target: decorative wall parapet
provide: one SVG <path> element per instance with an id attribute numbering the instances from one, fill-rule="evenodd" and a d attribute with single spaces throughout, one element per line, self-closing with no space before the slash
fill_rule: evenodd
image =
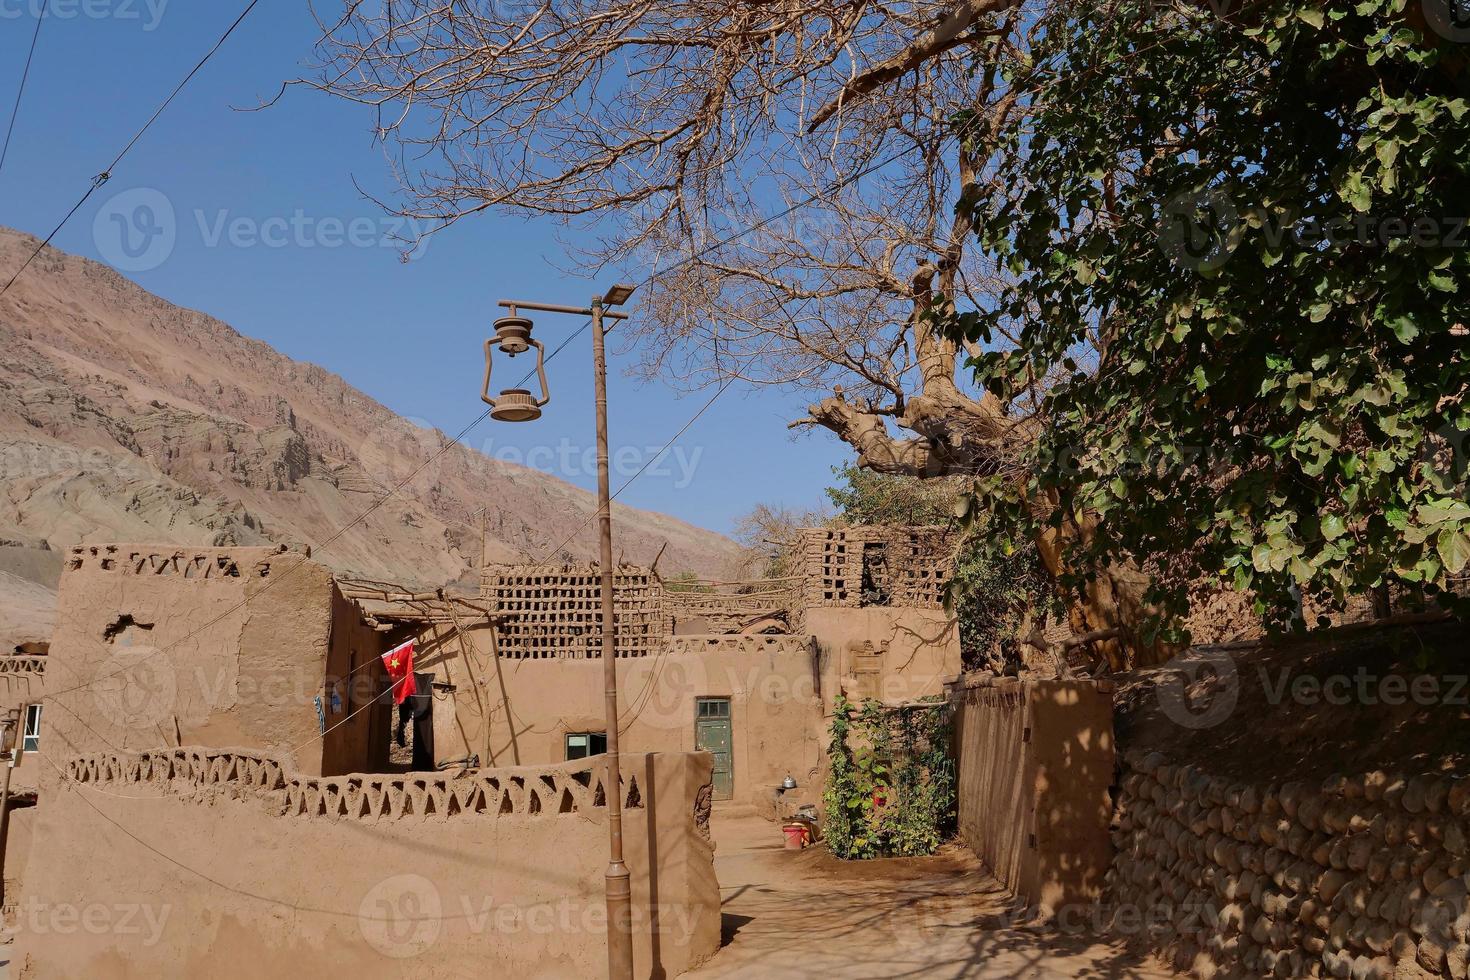
<path id="1" fill-rule="evenodd" d="M 10 655 L 12 656 L 0 656 L 0 675 L 11 675 L 44 676 L 48 657 L 42 656 Z"/>
<path id="2" fill-rule="evenodd" d="M 812 637 L 795 635 L 736 635 L 714 634 L 710 635 L 697 635 L 675 636 L 666 640 L 668 653 L 678 656 L 697 656 L 717 653 L 793 655 L 810 653 Z"/>
<path id="3" fill-rule="evenodd" d="M 269 577 L 274 561 L 292 552 L 288 547 L 223 549 L 211 548 L 172 548 L 143 545 L 96 544 L 72 547 L 65 566 L 72 571 L 88 570 L 140 576 L 146 575 L 194 580 L 212 580 L 224 578 L 239 578 L 243 575 L 259 578 Z M 303 557 L 310 557 L 305 551 L 298 553 Z"/>
<path id="4" fill-rule="evenodd" d="M 307 777 L 288 773 L 275 758 L 249 750 L 182 748 L 130 753 L 100 753 L 72 758 L 65 767 L 67 781 L 86 787 L 149 787 L 159 793 L 206 803 L 220 798 L 260 801 L 280 816 L 371 821 L 435 817 L 443 819 L 490 819 L 584 813 L 606 807 L 606 764 L 598 757 L 545 767 L 520 767 L 396 775 L 358 774 L 334 777 Z M 624 807 L 632 810 L 644 806 L 637 774 L 637 756 L 624 754 Z M 696 805 L 694 818 L 707 826 L 709 814 Z"/>

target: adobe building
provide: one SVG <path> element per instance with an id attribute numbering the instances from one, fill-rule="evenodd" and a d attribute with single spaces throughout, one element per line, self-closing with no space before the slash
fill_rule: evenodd
<path id="1" fill-rule="evenodd" d="M 4 837 L 6 858 L 3 873 L 3 896 L 13 898 L 22 887 L 33 828 L 41 761 L 36 754 L 40 746 L 41 719 L 43 714 L 44 680 L 47 661 L 44 644 L 25 644 L 26 649 L 10 654 L 0 654 L 0 717 L 17 727 L 12 737 L 20 751 L 17 765 L 11 769 L 7 815 L 0 827 L 0 836 Z"/>
<path id="2" fill-rule="evenodd" d="M 608 800 L 615 791 L 623 802 L 628 864 L 632 872 L 635 969 L 639 975 L 676 976 L 711 955 L 720 941 L 720 913 L 709 828 L 713 763 L 707 753 L 626 752 L 620 786 L 609 785 L 604 757 L 530 765 L 405 772 L 388 758 L 394 716 L 379 655 L 398 635 L 456 608 L 444 602 L 424 613 L 366 616 L 326 569 L 303 553 L 278 549 L 176 549 L 172 546 L 97 545 L 74 549 L 60 580 L 57 627 L 46 662 L 45 723 L 34 768 L 41 779 L 27 873 L 14 910 L 17 940 L 11 969 L 24 978 L 175 976 L 249 977 L 343 972 L 362 977 L 445 977 L 507 973 L 533 978 L 597 974 L 606 959 L 604 896 Z"/>
<path id="3" fill-rule="evenodd" d="M 622 745 L 647 752 L 710 751 L 714 758 L 714 796 L 771 812 L 774 803 L 818 802 L 832 706 L 837 695 L 897 702 L 944 696 L 944 683 L 961 672 L 958 626 L 942 607 L 950 560 L 945 534 L 934 529 L 848 528 L 804 531 L 802 575 L 780 583 L 680 583 L 672 588 L 646 569 L 621 565 L 614 575 Z M 473 757 L 488 765 L 547 764 L 574 760 L 604 750 L 606 734 L 600 639 L 600 579 L 596 564 L 490 566 L 483 571 L 479 616 L 460 610 L 406 627 L 418 640 L 417 670 L 432 673 L 434 754 L 441 765 Z M 367 610 L 384 615 L 406 603 L 364 601 Z M 783 794 L 777 789 L 791 775 L 799 790 Z"/>

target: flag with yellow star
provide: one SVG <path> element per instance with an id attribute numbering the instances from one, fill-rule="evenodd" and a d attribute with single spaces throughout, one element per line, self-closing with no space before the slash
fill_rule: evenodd
<path id="1" fill-rule="evenodd" d="M 393 648 L 382 655 L 384 665 L 392 682 L 393 700 L 395 705 L 400 704 L 408 697 L 417 693 L 413 669 L 414 640 L 410 640 Z"/>

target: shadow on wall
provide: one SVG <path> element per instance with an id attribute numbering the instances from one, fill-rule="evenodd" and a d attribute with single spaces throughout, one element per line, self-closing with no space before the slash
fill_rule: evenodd
<path id="1" fill-rule="evenodd" d="M 1112 721 L 1112 684 L 1104 681 L 1068 680 L 1023 680 L 986 674 L 957 680 L 949 693 L 955 708 L 955 746 L 958 776 L 958 819 L 961 836 L 1023 902 L 1050 911 L 1091 905 L 1101 894 L 1112 851 L 1109 829 L 1115 761 Z"/>

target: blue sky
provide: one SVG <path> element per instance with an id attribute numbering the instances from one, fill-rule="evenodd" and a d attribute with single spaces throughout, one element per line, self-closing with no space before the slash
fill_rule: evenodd
<path id="1" fill-rule="evenodd" d="M 263 112 L 243 112 L 273 96 L 282 81 L 303 74 L 317 32 L 303 0 L 262 2 L 53 243 L 60 249 L 111 263 L 148 289 L 174 303 L 210 314 L 294 357 L 321 364 L 406 417 L 455 433 L 480 412 L 481 345 L 503 297 L 579 304 L 606 285 L 562 275 L 565 230 L 553 223 L 492 214 L 465 220 L 432 238 L 419 258 L 404 264 L 389 239 L 390 221 L 353 186 L 391 195 L 388 165 L 371 139 L 372 116 L 365 109 L 299 88 Z M 171 0 L 52 0 L 0 183 L 0 224 L 45 235 L 245 5 Z M 811 395 L 733 387 L 679 440 L 673 453 L 633 484 L 619 499 L 724 532 L 757 501 L 796 507 L 817 506 L 834 467 L 850 455 L 827 433 L 791 436 L 786 427 Z M 537 466 L 592 490 L 596 477 L 583 463 L 592 432 L 590 348 L 586 334 L 548 365 L 553 398 L 542 421 L 527 425 L 484 423 L 465 441 L 484 452 Z M 613 342 L 610 385 L 612 444 L 624 452 L 613 474 L 614 487 L 700 408 L 709 393 L 678 397 L 670 388 L 626 376 L 634 357 Z M 9 114 L 40 0 L 0 0 L 0 119 Z M 538 316 L 537 334 L 549 348 L 580 324 L 569 317 Z"/>

